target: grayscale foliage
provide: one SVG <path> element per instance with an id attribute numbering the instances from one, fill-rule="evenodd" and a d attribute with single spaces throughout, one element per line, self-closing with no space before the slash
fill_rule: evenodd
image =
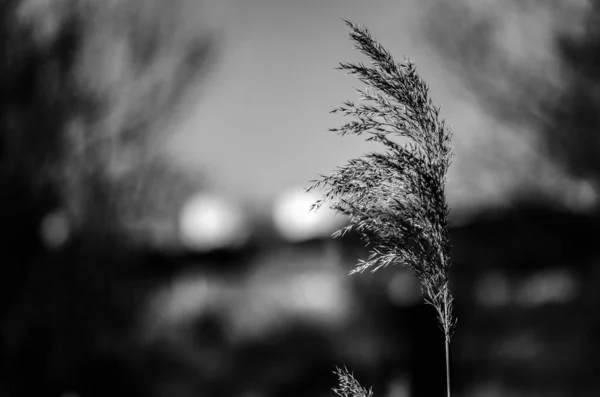
<path id="1" fill-rule="evenodd" d="M 420 282 L 426 302 L 435 308 L 445 336 L 448 390 L 450 396 L 449 373 L 449 344 L 455 321 L 452 314 L 452 295 L 449 287 L 450 249 L 448 217 L 449 207 L 446 201 L 445 186 L 453 151 L 451 145 L 452 134 L 444 121 L 440 119 L 440 108 L 433 104 L 427 85 L 417 73 L 415 65 L 408 59 L 398 64 L 386 49 L 374 39 L 368 30 L 346 21 L 356 48 L 370 59 L 370 65 L 341 63 L 339 69 L 357 77 L 367 88 L 357 90 L 361 103 L 347 101 L 331 112 L 353 117 L 352 121 L 331 130 L 342 136 L 349 135 L 363 136 L 367 141 L 382 144 L 384 151 L 370 153 L 358 159 L 352 159 L 329 176 L 321 176 L 308 190 L 319 188 L 324 190 L 324 197 L 312 206 L 317 209 L 326 203 L 335 211 L 350 218 L 348 225 L 335 232 L 333 237 L 340 237 L 353 229 L 371 249 L 367 260 L 362 259 L 351 273 L 360 273 L 368 269 L 375 271 L 393 264 L 403 265 L 412 271 Z M 339 371 L 341 385 L 338 396 L 369 396 L 347 372 Z"/>

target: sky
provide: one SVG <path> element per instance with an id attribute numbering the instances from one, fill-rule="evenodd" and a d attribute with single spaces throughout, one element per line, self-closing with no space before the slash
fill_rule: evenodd
<path id="1" fill-rule="evenodd" d="M 344 100 L 356 98 L 353 88 L 364 88 L 359 81 L 334 68 L 339 63 L 365 60 L 352 46 L 343 18 L 368 27 L 376 38 L 399 60 L 405 55 L 415 62 L 421 75 L 430 86 L 432 95 L 454 133 L 455 155 L 448 182 L 448 195 L 451 206 L 466 209 L 490 205 L 502 205 L 510 194 L 525 184 L 539 183 L 562 194 L 566 191 L 590 193 L 584 182 L 570 180 L 536 150 L 533 141 L 515 127 L 500 124 L 489 115 L 440 54 L 423 35 L 424 25 L 445 15 L 425 16 L 436 0 L 421 3 L 417 0 L 302 0 L 228 0 L 209 6 L 203 18 L 217 34 L 219 50 L 208 80 L 202 84 L 200 97 L 194 111 L 178 120 L 168 151 L 176 163 L 187 169 L 199 169 L 213 186 L 231 196 L 260 206 L 270 202 L 282 191 L 299 186 L 307 187 L 320 174 L 328 174 L 349 159 L 377 149 L 374 145 L 363 142 L 359 137 L 338 137 L 327 129 L 340 126 L 344 119 L 328 113 Z M 501 44 L 507 48 L 523 38 L 509 33 Z M 531 30 L 532 21 L 521 21 L 521 27 Z M 538 36 L 544 37 L 544 27 L 541 23 Z M 564 189 L 567 183 L 578 189 Z M 543 49 L 543 43 L 532 43 Z"/>

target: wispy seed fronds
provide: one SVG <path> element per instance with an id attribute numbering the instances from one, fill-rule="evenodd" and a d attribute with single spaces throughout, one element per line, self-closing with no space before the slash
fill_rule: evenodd
<path id="1" fill-rule="evenodd" d="M 333 237 L 339 237 L 351 230 L 356 231 L 371 248 L 369 258 L 360 261 L 352 273 L 359 273 L 369 269 L 374 271 L 392 264 L 401 264 L 412 270 L 421 283 L 426 302 L 436 308 L 448 341 L 453 324 L 452 313 L 452 297 L 448 284 L 451 245 L 448 236 L 448 207 L 445 195 L 447 172 L 452 159 L 451 132 L 439 115 L 440 111 L 431 100 L 428 87 L 417 73 L 415 65 L 406 58 L 403 64 L 395 62 L 391 54 L 375 41 L 368 30 L 346 21 L 356 48 L 370 59 L 370 65 L 341 63 L 338 68 L 355 76 L 368 87 L 357 91 L 361 104 L 347 101 L 331 112 L 353 117 L 352 121 L 332 130 L 342 136 L 349 135 L 364 136 L 366 140 L 382 144 L 385 151 L 366 154 L 363 158 L 353 159 L 329 176 L 323 176 L 308 189 L 323 188 L 325 196 L 312 206 L 317 209 L 326 202 L 334 210 L 349 217 L 349 224 L 336 232 Z"/>
<path id="2" fill-rule="evenodd" d="M 338 377 L 338 387 L 332 390 L 340 397 L 372 397 L 373 395 L 372 390 L 362 387 L 352 374 L 345 368 L 343 369 L 337 368 L 334 372 Z"/>

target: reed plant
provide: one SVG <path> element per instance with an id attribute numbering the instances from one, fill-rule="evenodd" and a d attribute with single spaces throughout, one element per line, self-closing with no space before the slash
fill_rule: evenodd
<path id="1" fill-rule="evenodd" d="M 360 102 L 347 101 L 331 112 L 354 118 L 341 127 L 330 130 L 342 136 L 355 135 L 365 137 L 366 141 L 379 143 L 383 150 L 350 160 L 329 176 L 322 176 L 307 189 L 323 189 L 324 197 L 313 204 L 313 210 L 327 204 L 335 211 L 348 217 L 349 223 L 334 233 L 333 237 L 340 237 L 352 230 L 360 236 L 371 250 L 367 259 L 360 259 L 351 274 L 378 270 L 395 264 L 404 266 L 412 271 L 420 283 L 425 302 L 435 308 L 444 335 L 446 364 L 447 396 L 451 397 L 449 348 L 455 322 L 452 312 L 453 299 L 449 285 L 449 270 L 451 265 L 448 216 L 450 209 L 446 201 L 445 188 L 448 170 L 453 154 L 451 143 L 452 133 L 440 115 L 440 108 L 433 105 L 427 85 L 418 74 L 415 65 L 408 58 L 399 64 L 386 49 L 373 38 L 369 30 L 345 20 L 351 31 L 350 35 L 357 49 L 370 59 L 370 63 L 340 63 L 338 68 L 358 78 L 367 88 L 357 90 Z M 338 369 L 339 387 L 333 390 L 341 397 L 371 397 L 371 392 L 361 386 L 349 371 Z"/>

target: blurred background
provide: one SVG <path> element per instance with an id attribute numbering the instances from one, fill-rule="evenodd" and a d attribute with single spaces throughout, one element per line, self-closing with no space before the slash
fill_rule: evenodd
<path id="1" fill-rule="evenodd" d="M 3 0 L 0 4 L 0 239 L 3 248 L 0 281 L 0 396 L 233 396 L 238 397 L 333 396 L 334 368 L 346 366 L 379 397 L 442 396 L 445 390 L 443 340 L 433 308 L 423 306 L 419 286 L 411 274 L 399 267 L 348 278 L 348 271 L 368 253 L 356 235 L 334 241 L 328 236 L 346 221 L 325 209 L 315 213 L 308 208 L 320 195 L 304 193 L 312 180 L 375 148 L 356 137 L 340 138 L 326 129 L 340 126 L 343 120 L 328 111 L 354 96 L 361 83 L 333 68 L 340 62 L 365 61 L 353 47 L 341 18 L 363 25 L 399 60 L 405 55 L 415 62 L 454 133 L 456 152 L 447 188 L 451 212 L 453 255 L 452 279 L 458 325 L 452 348 L 452 385 L 456 397 L 545 396 L 600 396 L 600 319 L 599 315 L 600 252 L 594 244 L 600 221 L 597 199 L 600 179 L 600 2 L 596 0 L 459 0 L 452 2 L 437 0 L 304 0 Z"/>

